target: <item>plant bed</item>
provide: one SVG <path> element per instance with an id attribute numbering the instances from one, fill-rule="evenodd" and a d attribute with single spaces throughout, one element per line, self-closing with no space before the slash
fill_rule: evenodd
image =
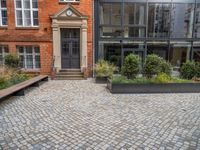
<path id="1" fill-rule="evenodd" d="M 98 76 L 100 77 L 97 76 L 95 79 L 95 82 L 99 84 L 106 84 L 108 79 L 108 77 L 106 76 L 102 77 Z"/>
<path id="2" fill-rule="evenodd" d="M 107 82 L 107 87 L 110 91 L 112 93 L 199 93 L 200 91 L 200 82 L 188 82 L 166 83 L 153 83 L 153 81 L 140 83 L 134 82 L 125 83 L 121 82 L 121 83 L 114 82 L 109 79 Z"/>

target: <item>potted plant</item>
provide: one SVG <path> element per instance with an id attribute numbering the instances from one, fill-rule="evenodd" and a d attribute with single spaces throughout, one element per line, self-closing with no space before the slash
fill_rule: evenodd
<path id="1" fill-rule="evenodd" d="M 106 83 L 108 78 L 111 78 L 112 77 L 115 70 L 117 69 L 115 65 L 112 64 L 105 60 L 101 59 L 96 63 L 94 70 L 95 68 L 96 77 L 95 79 L 96 83 Z"/>

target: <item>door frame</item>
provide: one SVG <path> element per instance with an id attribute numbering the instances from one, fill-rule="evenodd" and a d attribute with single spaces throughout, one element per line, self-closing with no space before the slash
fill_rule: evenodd
<path id="1" fill-rule="evenodd" d="M 72 28 L 74 27 L 69 28 L 65 28 L 61 27 L 60 30 L 60 52 L 61 56 L 60 54 L 61 58 L 61 69 L 80 69 L 81 67 L 81 54 L 82 56 L 81 52 L 81 48 L 82 50 L 81 45 L 81 28 Z M 79 67 L 77 68 L 67 68 L 63 67 L 62 52 L 63 54 L 62 49 L 62 29 L 78 29 L 79 31 Z"/>

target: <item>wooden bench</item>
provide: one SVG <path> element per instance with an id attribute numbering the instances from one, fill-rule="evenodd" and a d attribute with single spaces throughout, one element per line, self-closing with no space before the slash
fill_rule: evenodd
<path id="1" fill-rule="evenodd" d="M 25 94 L 25 89 L 28 87 L 37 87 L 39 86 L 41 81 L 48 81 L 48 76 L 46 75 L 39 75 L 39 76 L 32 78 L 28 80 L 12 86 L 8 88 L 1 90 L 0 91 L 0 100 L 5 98 L 9 96 L 24 96 Z"/>

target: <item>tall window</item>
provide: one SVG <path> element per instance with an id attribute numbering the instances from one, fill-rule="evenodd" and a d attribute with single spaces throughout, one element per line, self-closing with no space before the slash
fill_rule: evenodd
<path id="1" fill-rule="evenodd" d="M 38 24 L 38 0 L 15 0 L 16 19 L 16 25 L 20 27 L 20 26 L 25 27 L 31 27 L 38 26 L 39 22 Z"/>
<path id="2" fill-rule="evenodd" d="M 7 25 L 7 7 L 6 0 L 0 0 L 0 26 L 4 26 Z"/>
<path id="3" fill-rule="evenodd" d="M 20 67 L 27 69 L 36 69 L 40 68 L 40 51 L 39 47 L 35 46 L 17 46 L 19 56 L 20 60 Z"/>
<path id="4" fill-rule="evenodd" d="M 8 46 L 6 46 L 0 45 L 0 65 L 3 65 L 4 63 L 4 59 L 5 55 L 7 55 L 9 53 Z"/>

